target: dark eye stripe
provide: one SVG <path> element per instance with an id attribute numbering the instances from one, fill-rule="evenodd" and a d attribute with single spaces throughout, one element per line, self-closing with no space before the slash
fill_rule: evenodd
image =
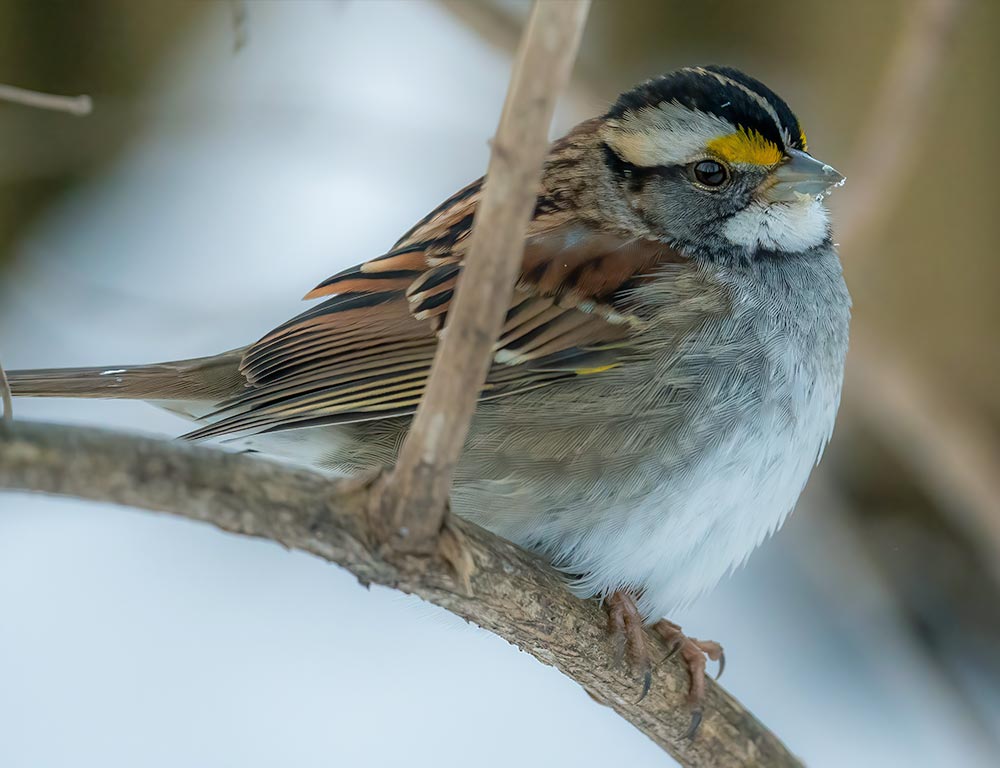
<path id="1" fill-rule="evenodd" d="M 680 166 L 674 165 L 640 166 L 630 163 L 621 158 L 607 143 L 602 145 L 607 165 L 616 176 L 627 182 L 634 188 L 641 187 L 648 178 L 659 176 L 676 175 L 680 170 Z"/>

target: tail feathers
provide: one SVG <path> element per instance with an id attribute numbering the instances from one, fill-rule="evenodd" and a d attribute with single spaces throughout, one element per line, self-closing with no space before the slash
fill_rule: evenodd
<path id="1" fill-rule="evenodd" d="M 7 372 L 13 396 L 29 397 L 106 398 L 134 399 L 162 401 L 197 401 L 218 402 L 241 393 L 246 382 L 238 370 L 244 351 L 240 349 L 210 357 L 138 366 L 110 366 L 86 368 L 41 369 Z"/>

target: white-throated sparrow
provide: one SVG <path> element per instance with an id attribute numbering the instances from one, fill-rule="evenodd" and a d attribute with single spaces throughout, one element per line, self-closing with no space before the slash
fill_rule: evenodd
<path id="1" fill-rule="evenodd" d="M 712 586 L 778 527 L 791 510 L 834 425 L 846 352 L 850 304 L 821 197 L 843 177 L 806 153 L 805 138 L 789 107 L 763 84 L 730 68 L 682 69 L 626 92 L 606 115 L 582 123 L 552 147 L 525 247 L 523 267 L 455 479 L 452 510 L 544 556 L 571 574 L 580 594 L 608 597 L 613 622 L 625 628 L 637 615 L 654 621 Z M 333 276 L 308 295 L 328 298 L 246 348 L 208 358 L 151 365 L 12 372 L 10 379 L 15 395 L 142 398 L 201 421 L 190 437 L 237 439 L 250 447 L 348 473 L 392 463 L 420 397 L 461 268 L 482 183 L 478 180 L 439 206 L 380 257 Z M 716 647 L 684 640 L 685 659 L 705 667 L 701 651 L 716 655 Z M 699 696 L 700 670 L 694 667 L 692 693 Z"/>

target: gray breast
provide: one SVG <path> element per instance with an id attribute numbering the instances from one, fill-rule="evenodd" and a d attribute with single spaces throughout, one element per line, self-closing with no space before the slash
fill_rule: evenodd
<path id="1" fill-rule="evenodd" d="M 641 342 L 642 356 L 608 375 L 579 378 L 562 392 L 554 387 L 481 407 L 456 477 L 455 510 L 520 543 L 541 550 L 575 573 L 593 573 L 596 580 L 583 591 L 601 591 L 612 580 L 646 583 L 668 573 L 659 561 L 672 556 L 675 563 L 690 562 L 699 546 L 711 539 L 720 551 L 718 573 L 700 579 L 709 582 L 742 559 L 786 517 L 830 433 L 838 404 L 846 349 L 850 302 L 835 253 L 828 246 L 795 256 L 762 256 L 747 267 L 702 267 L 699 274 L 650 282 L 635 294 L 648 325 Z M 634 572 L 609 560 L 634 561 Z M 693 591 L 674 576 L 680 594 Z M 644 542 L 655 548 L 643 555 Z"/>

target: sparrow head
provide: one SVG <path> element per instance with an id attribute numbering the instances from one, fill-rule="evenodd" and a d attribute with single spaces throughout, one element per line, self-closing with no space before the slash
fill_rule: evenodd
<path id="1" fill-rule="evenodd" d="M 715 257 L 751 257 L 759 251 L 798 252 L 819 245 L 829 238 L 828 216 L 822 198 L 845 180 L 843 176 L 808 153 L 805 134 L 788 105 L 761 82 L 731 68 L 710 66 L 683 69 L 646 82 L 623 94 L 601 122 L 599 133 L 609 179 L 628 207 L 652 235 L 672 243 L 691 253 Z"/>

